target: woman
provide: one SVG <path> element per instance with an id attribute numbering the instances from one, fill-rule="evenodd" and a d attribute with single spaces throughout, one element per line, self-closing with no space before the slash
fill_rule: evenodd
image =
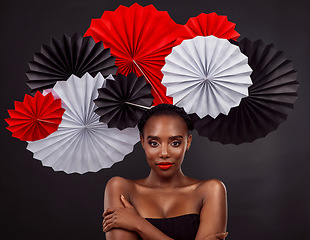
<path id="1" fill-rule="evenodd" d="M 227 235 L 226 231 L 227 217 L 227 211 L 226 188 L 220 180 L 197 180 L 184 175 L 181 168 L 185 153 L 190 148 L 192 137 L 188 131 L 193 129 L 190 119 L 183 109 L 173 105 L 161 104 L 153 108 L 144 114 L 139 123 L 140 137 L 147 161 L 151 169 L 147 178 L 136 180 L 130 180 L 119 177 L 112 178 L 107 184 L 105 192 L 103 220 L 103 230 L 106 234 L 106 239 L 124 239 L 128 240 L 135 239 L 152 239 L 157 240 L 186 239 L 207 240 L 224 239 Z"/>

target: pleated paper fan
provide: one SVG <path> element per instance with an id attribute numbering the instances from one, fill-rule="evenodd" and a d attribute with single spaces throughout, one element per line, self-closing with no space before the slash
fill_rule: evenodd
<path id="1" fill-rule="evenodd" d="M 34 60 L 29 62 L 30 69 L 26 74 L 29 80 L 27 84 L 31 88 L 31 92 L 33 93 L 38 90 L 42 92 L 42 90 L 52 88 L 57 81 L 65 81 L 73 74 L 79 77 L 81 77 L 87 72 L 94 77 L 99 71 L 103 76 L 107 76 L 110 74 L 116 74 L 117 68 L 115 65 L 115 57 L 111 57 L 109 48 L 104 48 L 102 43 L 97 43 L 90 37 L 86 37 L 84 38 L 76 33 L 71 38 L 64 34 L 60 40 L 52 38 L 50 45 L 42 45 L 40 52 L 34 54 Z"/>
<path id="2" fill-rule="evenodd" d="M 48 94 L 44 96 L 39 92 L 37 92 L 34 97 L 32 97 L 26 94 L 23 102 L 19 102 L 15 101 L 15 110 L 8 110 L 10 117 L 4 120 L 10 125 L 6 128 L 13 133 L 12 136 L 18 138 L 23 141 L 35 141 L 46 137 L 57 130 L 59 125 L 62 120 L 62 116 L 65 110 L 61 106 L 61 100 L 57 99 L 55 101 L 52 94 Z"/>
<path id="3" fill-rule="evenodd" d="M 201 118 L 209 115 L 213 118 L 217 117 L 219 113 L 227 114 L 232 107 L 238 106 L 242 98 L 248 96 L 248 88 L 252 83 L 250 76 L 252 71 L 247 63 L 248 59 L 245 55 L 241 53 L 240 49 L 225 39 L 220 39 L 213 36 L 204 37 L 198 36 L 193 39 L 185 40 L 178 46 L 174 47 L 171 54 L 166 57 L 166 64 L 162 69 L 164 76 L 162 82 L 167 88 L 167 95 L 173 98 L 173 104 L 184 108 L 189 113 L 195 113 Z"/>
<path id="4" fill-rule="evenodd" d="M 157 11 L 153 5 L 142 7 L 136 3 L 129 7 L 120 6 L 114 11 L 105 11 L 100 19 L 92 19 L 90 27 L 86 32 L 84 36 L 92 36 L 97 41 L 102 41 L 105 47 L 111 48 L 111 54 L 116 57 L 116 64 L 118 67 L 118 73 L 125 75 L 134 72 L 138 77 L 143 75 L 148 83 L 152 86 L 152 93 L 154 97 L 154 104 L 165 103 L 172 103 L 172 99 L 166 96 L 166 89 L 161 83 L 162 76 L 161 69 L 165 63 L 164 58 L 170 53 L 175 41 L 174 31 L 181 26 L 174 22 L 166 11 Z"/>
<path id="5" fill-rule="evenodd" d="M 184 39 L 191 39 L 197 36 L 208 36 L 212 35 L 221 38 L 230 40 L 237 40 L 240 35 L 234 28 L 236 24 L 228 21 L 227 16 L 222 16 L 218 15 L 214 12 L 208 14 L 202 13 L 196 17 L 190 18 L 182 29 L 181 27 L 177 33 L 178 37 L 176 43 L 177 45 L 181 43 Z"/>
<path id="6" fill-rule="evenodd" d="M 249 96 L 242 99 L 240 105 L 231 109 L 227 117 L 221 114 L 215 120 L 207 116 L 201 120 L 197 116 L 193 116 L 195 127 L 200 135 L 208 137 L 212 141 L 217 141 L 226 144 L 240 144 L 246 142 L 251 142 L 259 138 L 265 137 L 270 132 L 276 130 L 281 123 L 286 120 L 288 113 L 293 109 L 297 96 L 297 91 L 299 84 L 296 80 L 298 73 L 294 70 L 292 62 L 285 57 L 284 53 L 277 50 L 273 44 L 265 45 L 262 40 L 258 40 L 252 43 L 248 38 L 240 40 L 239 45 L 242 52 L 249 57 L 249 64 L 253 70 L 251 77 L 254 84 L 249 87 Z"/>
<path id="7" fill-rule="evenodd" d="M 66 110 L 63 116 L 63 119 L 57 131 L 50 135 L 46 138 L 35 142 L 28 142 L 27 149 L 34 153 L 34 158 L 41 160 L 43 165 L 52 167 L 56 171 L 63 171 L 67 173 L 78 173 L 95 172 L 101 169 L 110 167 L 116 162 L 123 160 L 124 156 L 132 151 L 134 144 L 140 140 L 137 128 L 127 128 L 122 131 L 116 128 L 109 128 L 105 123 L 99 122 L 99 116 L 94 112 L 96 107 L 93 101 L 98 97 L 98 93 L 97 89 L 102 87 L 105 82 L 104 77 L 99 73 L 93 78 L 90 74 L 86 73 L 81 79 L 73 75 L 66 81 L 57 82 L 52 90 L 62 99 L 63 106 Z"/>
<path id="8" fill-rule="evenodd" d="M 100 121 L 107 123 L 109 127 L 116 127 L 121 130 L 122 130 L 128 127 L 134 127 L 138 124 L 139 120 L 145 111 L 151 107 L 154 98 L 151 93 L 151 86 L 145 82 L 144 76 L 138 77 L 133 73 L 131 73 L 126 76 L 119 74 L 116 76 L 115 80 L 107 80 L 105 87 L 98 89 L 99 95 L 95 102 L 98 108 L 94 111 L 100 115 Z"/>

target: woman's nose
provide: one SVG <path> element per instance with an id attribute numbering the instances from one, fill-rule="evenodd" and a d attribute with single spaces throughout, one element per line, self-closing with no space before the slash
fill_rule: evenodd
<path id="1" fill-rule="evenodd" d="M 168 150 L 168 146 L 166 144 L 162 144 L 161 147 L 161 156 L 159 157 L 164 158 L 168 158 L 169 157 Z"/>

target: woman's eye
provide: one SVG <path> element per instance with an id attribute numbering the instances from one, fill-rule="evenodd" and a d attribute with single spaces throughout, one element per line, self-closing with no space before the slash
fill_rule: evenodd
<path id="1" fill-rule="evenodd" d="M 159 144 L 157 142 L 153 141 L 149 141 L 149 144 L 153 147 L 155 147 Z"/>
<path id="2" fill-rule="evenodd" d="M 175 147 L 179 146 L 181 143 L 182 142 L 176 141 L 175 141 L 170 144 L 174 147 Z"/>

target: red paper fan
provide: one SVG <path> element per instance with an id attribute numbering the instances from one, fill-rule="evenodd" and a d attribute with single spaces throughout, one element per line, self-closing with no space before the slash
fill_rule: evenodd
<path id="1" fill-rule="evenodd" d="M 15 101 L 15 110 L 8 110 L 10 117 L 4 120 L 10 125 L 6 128 L 12 132 L 13 132 L 12 136 L 18 138 L 23 141 L 33 141 L 45 138 L 46 137 L 57 130 L 58 126 L 61 122 L 63 114 L 65 110 L 61 106 L 61 100 L 59 99 L 54 100 L 53 95 L 50 93 L 45 96 L 43 96 L 38 90 L 34 97 L 28 96 L 30 95 L 25 95 L 24 101 L 22 102 Z"/>
<path id="2" fill-rule="evenodd" d="M 208 14 L 202 13 L 196 17 L 190 18 L 184 26 L 178 33 L 178 38 L 176 42 L 177 45 L 181 43 L 185 39 L 191 39 L 197 36 L 206 36 L 213 35 L 219 38 L 237 40 L 240 34 L 234 30 L 236 24 L 228 21 L 227 16 L 219 16 L 214 12 Z"/>
<path id="3" fill-rule="evenodd" d="M 121 5 L 114 11 L 105 11 L 100 19 L 93 19 L 89 28 L 86 32 L 84 36 L 92 36 L 95 42 L 102 41 L 105 48 L 110 48 L 111 54 L 117 58 L 115 64 L 119 67 L 117 72 L 127 76 L 130 72 L 134 72 L 139 77 L 143 75 L 148 83 L 152 86 L 152 93 L 154 97 L 154 104 L 165 103 L 172 103 L 172 98 L 166 96 L 166 89 L 161 83 L 163 75 L 161 69 L 165 63 L 165 57 L 170 54 L 175 42 L 175 38 L 174 31 L 182 26 L 174 22 L 166 11 L 157 11 L 153 5 L 142 7 L 136 3 L 129 7 L 130 8 Z"/>

